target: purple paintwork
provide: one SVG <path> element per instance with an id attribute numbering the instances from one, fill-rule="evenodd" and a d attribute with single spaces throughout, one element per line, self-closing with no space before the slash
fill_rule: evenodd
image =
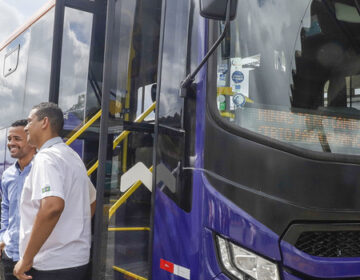
<path id="1" fill-rule="evenodd" d="M 256 252 L 273 260 L 280 261 L 281 258 L 278 243 L 279 236 L 259 222 L 238 207 L 215 190 L 207 180 L 205 176 L 203 176 L 204 187 L 204 199 L 207 203 L 204 207 L 204 218 L 205 226 L 235 242 L 244 247 Z"/>
<path id="2" fill-rule="evenodd" d="M 217 276 L 218 277 L 213 278 L 213 280 L 229 280 L 229 278 L 223 274 L 222 273 Z"/>
<path id="3" fill-rule="evenodd" d="M 283 254 L 283 261 L 284 265 L 294 269 L 305 274 L 310 275 L 314 277 L 325 278 L 335 278 L 339 277 L 343 278 L 350 277 L 358 277 L 360 274 L 360 258 L 330 258 L 316 257 L 312 256 L 300 251 L 290 244 L 284 241 L 282 241 L 280 246 Z"/>
<path id="4" fill-rule="evenodd" d="M 281 279 L 286 280 L 300 280 L 302 279 L 295 276 L 288 273 L 289 272 L 284 271 L 283 274 L 283 278 Z"/>
<path id="5" fill-rule="evenodd" d="M 66 112 L 64 115 L 64 129 L 67 130 L 71 131 L 75 129 L 80 126 L 82 122 L 76 114 L 73 113 L 75 112 Z"/>
<path id="6" fill-rule="evenodd" d="M 204 256 L 206 256 L 204 259 L 204 266 L 207 271 L 212 275 L 215 276 L 221 273 L 221 268 L 216 257 L 216 248 L 213 235 L 213 232 L 208 229 L 204 229 L 204 235 L 203 244 Z"/>

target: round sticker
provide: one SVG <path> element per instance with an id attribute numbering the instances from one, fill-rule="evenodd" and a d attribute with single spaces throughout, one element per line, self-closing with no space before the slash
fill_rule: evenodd
<path id="1" fill-rule="evenodd" d="M 220 94 L 218 97 L 218 102 L 225 102 L 226 99 L 224 95 Z"/>
<path id="2" fill-rule="evenodd" d="M 236 83 L 241 83 L 244 79 L 244 74 L 240 71 L 235 71 L 234 73 L 233 71 L 232 78 L 233 82 Z"/>
<path id="3" fill-rule="evenodd" d="M 237 108 L 242 107 L 243 107 L 246 102 L 246 99 L 244 95 L 240 94 L 237 94 L 233 96 L 233 102 Z"/>

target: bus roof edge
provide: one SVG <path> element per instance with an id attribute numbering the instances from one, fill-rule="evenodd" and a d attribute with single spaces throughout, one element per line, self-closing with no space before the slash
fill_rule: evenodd
<path id="1" fill-rule="evenodd" d="M 56 0 L 50 0 L 49 2 L 45 4 L 42 8 L 39 9 L 37 13 L 24 24 L 21 26 L 4 41 L 0 43 L 0 51 L 1 51 L 7 46 L 16 38 L 31 26 L 37 21 L 44 15 L 52 8 L 55 6 Z"/>

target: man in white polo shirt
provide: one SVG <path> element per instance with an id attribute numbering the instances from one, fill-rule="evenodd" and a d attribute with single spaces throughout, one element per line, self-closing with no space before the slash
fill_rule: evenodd
<path id="1" fill-rule="evenodd" d="M 30 143 L 37 147 L 38 152 L 34 160 L 32 168 L 25 182 L 20 203 L 20 241 L 19 245 L 20 259 L 14 269 L 14 274 L 18 279 L 53 280 L 81 280 L 85 278 L 89 261 L 91 236 L 91 214 L 95 201 L 95 190 L 89 179 L 84 165 L 79 155 L 66 145 L 59 136 L 63 126 L 63 113 L 54 103 L 41 103 L 32 109 L 28 118 L 28 124 L 25 128 Z"/>

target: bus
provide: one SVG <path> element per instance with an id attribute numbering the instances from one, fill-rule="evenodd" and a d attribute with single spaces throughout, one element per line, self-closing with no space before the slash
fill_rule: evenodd
<path id="1" fill-rule="evenodd" d="M 216 280 L 235 280 L 360 279 L 360 201 L 357 197 L 360 166 L 360 3 L 355 0 L 160 0 L 59 0 L 50 2 L 34 18 L 0 46 L 0 64 L 4 65 L 0 78 L 0 125 L 1 169 L 11 163 L 5 147 L 7 128 L 13 120 L 25 117 L 33 104 L 48 100 L 58 103 L 65 115 L 64 139 L 68 141 L 88 127 L 71 145 L 82 157 L 97 188 L 97 204 L 93 232 L 91 279 Z"/>

